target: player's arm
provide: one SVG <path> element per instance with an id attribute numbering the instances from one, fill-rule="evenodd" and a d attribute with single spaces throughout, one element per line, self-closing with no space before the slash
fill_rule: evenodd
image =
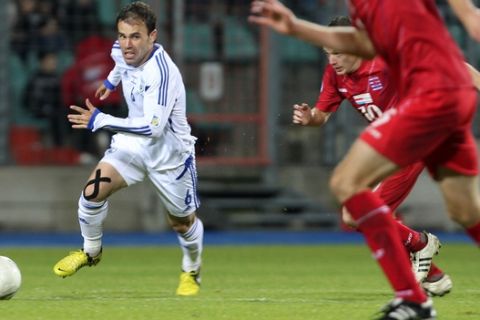
<path id="1" fill-rule="evenodd" d="M 472 78 L 474 85 L 476 88 L 476 89 L 480 91 L 480 73 L 478 70 L 468 63 L 466 63 L 467 67 L 468 70 Z"/>
<path id="2" fill-rule="evenodd" d="M 253 0 L 251 7 L 251 14 L 248 21 L 256 24 L 269 27 L 274 30 L 282 34 L 293 36 L 321 47 L 327 47 L 340 52 L 357 55 L 363 58 L 372 59 L 376 54 L 373 45 L 365 30 L 360 30 L 353 27 L 329 27 L 320 25 L 297 18 L 292 11 L 277 0 Z"/>
<path id="3" fill-rule="evenodd" d="M 109 96 L 112 91 L 114 91 L 121 81 L 121 70 L 117 63 L 117 59 L 119 59 L 119 55 L 120 47 L 118 41 L 115 41 L 112 47 L 111 54 L 110 54 L 115 64 L 114 68 L 112 69 L 107 77 L 100 86 L 96 89 L 95 96 L 101 100 L 105 100 Z"/>
<path id="4" fill-rule="evenodd" d="M 354 27 L 345 26 L 327 27 L 303 20 L 298 20 L 294 27 L 292 35 L 298 38 L 320 47 L 327 47 L 339 52 L 351 54 L 367 59 L 371 59 L 376 56 L 376 52 L 365 30 L 361 30 Z"/>
<path id="5" fill-rule="evenodd" d="M 452 9 L 460 20 L 467 30 L 471 37 L 480 42 L 480 9 L 473 4 L 471 0 L 448 0 L 449 3 Z"/>
<path id="6" fill-rule="evenodd" d="M 93 113 L 87 127 L 94 132 L 102 128 L 116 132 L 122 132 L 137 135 L 151 137 L 160 137 L 163 133 L 164 128 L 175 103 L 175 99 L 168 96 L 169 92 L 163 89 L 168 86 L 166 80 L 162 85 L 150 86 L 145 93 L 143 102 L 144 108 L 144 116 L 135 118 L 120 118 L 97 111 Z"/>
<path id="7" fill-rule="evenodd" d="M 320 110 L 316 108 L 312 108 L 306 103 L 301 104 L 295 104 L 293 107 L 293 115 L 292 120 L 294 124 L 306 126 L 321 126 L 325 124 L 328 120 L 332 112 L 325 112 Z"/>
<path id="8" fill-rule="evenodd" d="M 95 97 L 99 98 L 100 100 L 104 100 L 109 96 L 111 92 L 115 90 L 121 80 L 121 72 L 119 68 L 115 65 L 114 69 L 111 70 L 107 78 L 107 79 L 104 80 L 102 84 L 100 84 L 95 93 Z"/>
<path id="9" fill-rule="evenodd" d="M 87 98 L 86 103 L 86 107 L 72 106 L 70 108 L 78 113 L 76 114 L 71 114 L 67 117 L 71 123 L 73 128 L 80 129 L 89 129 L 94 132 L 100 129 L 106 129 L 115 132 L 122 132 L 140 136 L 153 137 L 158 137 L 162 135 L 169 116 L 175 104 L 176 100 L 173 94 L 174 86 L 168 85 L 168 79 L 161 81 L 159 73 L 154 73 L 159 76 L 153 79 L 146 88 L 143 101 L 143 109 L 144 113 L 143 117 L 131 118 L 119 118 L 102 112 L 91 104 Z"/>

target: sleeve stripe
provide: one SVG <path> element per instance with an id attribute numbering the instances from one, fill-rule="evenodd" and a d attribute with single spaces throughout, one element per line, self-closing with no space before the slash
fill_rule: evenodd
<path id="1" fill-rule="evenodd" d="M 146 131 L 150 130 L 149 126 L 140 127 L 134 128 L 136 127 L 129 127 L 113 126 L 109 126 L 110 128 L 115 129 L 127 129 L 131 131 L 140 132 Z"/>
<path id="2" fill-rule="evenodd" d="M 155 56 L 155 58 L 157 63 L 158 69 L 159 67 L 161 81 L 160 88 L 163 84 L 163 78 L 164 80 L 162 65 L 161 67 L 160 62 L 158 56 Z M 157 103 L 157 104 L 161 104 L 160 101 L 161 90 L 159 89 L 160 93 L 159 92 L 159 97 Z"/>
<path id="3" fill-rule="evenodd" d="M 161 81 L 159 87 L 159 95 L 158 99 L 157 104 L 162 105 L 166 105 L 164 104 L 163 103 L 163 88 L 165 84 L 166 75 L 166 71 L 163 64 L 160 60 L 159 56 L 156 56 L 156 61 L 158 66 L 160 70 L 160 75 Z"/>
<path id="4" fill-rule="evenodd" d="M 160 70 L 161 78 L 161 82 L 159 87 L 159 91 L 158 104 L 160 105 L 167 106 L 168 83 L 169 71 L 167 63 L 164 56 L 164 52 L 163 51 L 161 57 L 157 56 L 155 57 L 156 59 L 157 64 Z"/>
<path id="5" fill-rule="evenodd" d="M 147 126 L 136 128 L 123 127 L 115 126 L 105 126 L 104 128 L 119 132 L 135 133 L 135 134 L 148 136 L 152 135 L 152 132 L 149 126 Z"/>
<path id="6" fill-rule="evenodd" d="M 168 88 L 169 80 L 169 70 L 167 62 L 165 58 L 165 53 L 166 52 L 162 51 L 162 56 L 161 56 L 163 64 L 166 70 L 166 77 L 164 82 L 163 91 L 163 105 L 167 105 Z"/>
<path id="7" fill-rule="evenodd" d="M 109 81 L 108 80 L 107 78 L 103 83 L 106 88 L 112 91 L 113 90 L 115 90 L 115 86 Z"/>
<path id="8" fill-rule="evenodd" d="M 95 109 L 95 110 L 91 116 L 89 121 L 87 125 L 87 128 L 91 130 L 95 129 L 94 128 L 94 124 L 95 120 L 98 115 L 99 113 L 100 115 L 100 111 L 99 109 Z"/>

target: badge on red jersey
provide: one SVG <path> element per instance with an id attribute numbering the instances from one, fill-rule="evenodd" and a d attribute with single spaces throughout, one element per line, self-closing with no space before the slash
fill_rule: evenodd
<path id="1" fill-rule="evenodd" d="M 370 77 L 369 77 L 368 81 L 370 88 L 374 91 L 382 90 L 383 88 L 382 82 L 378 76 L 372 76 Z"/>
<path id="2" fill-rule="evenodd" d="M 353 98 L 356 104 L 361 105 L 369 104 L 373 103 L 373 99 L 370 93 L 363 93 L 365 94 L 361 94 L 353 96 Z"/>

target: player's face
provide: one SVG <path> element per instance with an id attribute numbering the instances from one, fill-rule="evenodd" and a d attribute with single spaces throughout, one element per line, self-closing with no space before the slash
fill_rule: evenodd
<path id="1" fill-rule="evenodd" d="M 156 29 L 149 34 L 146 26 L 143 21 L 133 20 L 129 20 L 127 21 L 119 21 L 117 26 L 118 32 L 118 38 L 124 60 L 129 65 L 136 67 L 144 63 L 148 58 L 156 38 L 157 33 Z"/>
<path id="2" fill-rule="evenodd" d="M 339 75 L 343 75 L 351 73 L 355 71 L 359 68 L 361 63 L 361 59 L 355 56 L 347 54 L 340 53 L 328 48 L 324 48 L 328 59 L 329 64 L 334 68 L 335 72 Z"/>

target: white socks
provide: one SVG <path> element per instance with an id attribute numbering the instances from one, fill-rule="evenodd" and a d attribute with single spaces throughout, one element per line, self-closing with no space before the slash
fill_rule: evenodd
<path id="1" fill-rule="evenodd" d="M 78 204 L 78 214 L 81 233 L 84 240 L 83 247 L 84 252 L 93 257 L 97 256 L 100 252 L 102 247 L 103 223 L 108 213 L 108 201 L 98 202 L 87 201 L 82 194 Z M 182 266 L 182 270 L 186 272 L 199 271 L 201 264 L 201 256 L 203 248 L 203 238 L 204 230 L 202 221 L 197 217 L 190 228 L 186 233 L 182 234 L 176 233 L 183 253 Z"/>
<path id="2" fill-rule="evenodd" d="M 85 199 L 82 192 L 78 205 L 78 214 L 81 233 L 84 239 L 83 249 L 89 256 L 94 257 L 99 254 L 102 246 L 102 240 L 103 230 L 102 226 L 104 220 L 107 216 L 108 210 L 108 201 L 96 202 L 89 201 Z"/>
<path id="3" fill-rule="evenodd" d="M 201 255 L 203 248 L 203 237 L 204 231 L 203 224 L 200 219 L 196 217 L 194 222 L 190 228 L 186 233 L 182 234 L 177 234 L 183 253 L 182 268 L 183 272 L 199 271 L 201 264 Z"/>

